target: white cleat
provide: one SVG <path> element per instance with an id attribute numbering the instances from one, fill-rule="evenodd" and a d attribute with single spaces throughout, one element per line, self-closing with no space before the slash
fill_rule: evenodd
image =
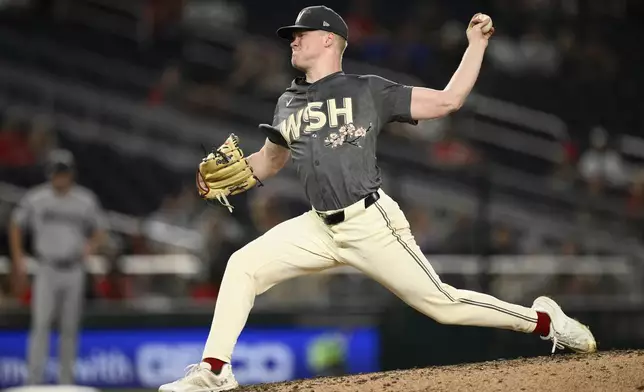
<path id="1" fill-rule="evenodd" d="M 534 310 L 548 314 L 551 320 L 550 328 L 550 332 L 548 336 L 540 337 L 545 340 L 551 340 L 553 343 L 552 354 L 557 348 L 562 349 L 566 347 L 578 353 L 591 353 L 597 351 L 597 345 L 594 337 L 588 327 L 571 318 L 566 315 L 555 301 L 547 297 L 543 296 L 536 298 L 532 306 Z"/>
<path id="2" fill-rule="evenodd" d="M 230 364 L 225 364 L 218 375 L 212 372 L 207 364 L 203 363 L 190 365 L 186 369 L 186 375 L 182 378 L 171 383 L 165 384 L 159 387 L 159 392 L 215 392 L 232 390 L 239 386 L 232 372 L 232 368 Z"/>

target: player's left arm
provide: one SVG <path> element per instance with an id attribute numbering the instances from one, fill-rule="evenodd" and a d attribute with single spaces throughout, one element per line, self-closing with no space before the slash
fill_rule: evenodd
<path id="1" fill-rule="evenodd" d="M 100 228 L 96 228 L 92 233 L 86 243 L 83 256 L 85 259 L 90 256 L 96 253 L 98 249 L 103 242 L 106 237 L 106 233 L 104 229 Z"/>
<path id="2" fill-rule="evenodd" d="M 90 230 L 90 234 L 85 244 L 83 255 L 85 260 L 90 256 L 96 253 L 98 249 L 103 243 L 107 236 L 106 231 L 106 218 L 100 204 L 95 196 L 91 198 L 90 205 L 87 216 L 88 229 Z"/>
<path id="3" fill-rule="evenodd" d="M 268 138 L 267 138 L 263 147 L 257 152 L 248 156 L 248 162 L 252 169 L 255 176 L 261 181 L 269 178 L 277 174 L 287 163 L 290 157 L 290 150 L 282 145 L 273 142 Z"/>
<path id="4" fill-rule="evenodd" d="M 460 65 L 443 91 L 422 87 L 413 87 L 411 95 L 411 117 L 416 120 L 425 120 L 443 117 L 461 108 L 469 95 L 477 80 L 489 39 L 494 32 L 494 27 L 484 33 L 482 29 L 483 25 L 492 24 L 491 19 L 479 13 L 473 17 L 467 30 L 469 44 L 463 56 Z"/>

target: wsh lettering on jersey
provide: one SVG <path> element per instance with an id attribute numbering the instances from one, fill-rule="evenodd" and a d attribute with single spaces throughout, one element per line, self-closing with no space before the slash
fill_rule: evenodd
<path id="1" fill-rule="evenodd" d="M 302 132 L 307 133 L 317 132 L 327 126 L 330 128 L 338 128 L 344 124 L 348 124 L 353 123 L 353 107 L 352 98 L 345 96 L 338 105 L 337 99 L 330 99 L 320 102 L 309 102 L 306 107 L 301 108 L 297 112 L 290 114 L 287 118 L 277 125 L 277 127 L 282 135 L 289 144 L 299 139 Z M 306 125 L 302 128 L 302 124 Z M 343 121 L 340 121 L 341 116 Z"/>

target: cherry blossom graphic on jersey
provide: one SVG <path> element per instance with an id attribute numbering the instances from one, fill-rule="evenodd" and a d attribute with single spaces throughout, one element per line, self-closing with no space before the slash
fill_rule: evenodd
<path id="1" fill-rule="evenodd" d="M 352 145 L 356 147 L 361 148 L 360 142 L 371 129 L 371 125 L 366 129 L 363 127 L 357 127 L 352 123 L 348 123 L 339 128 L 338 132 L 331 132 L 328 137 L 324 139 L 325 147 L 336 148 L 344 144 Z"/>

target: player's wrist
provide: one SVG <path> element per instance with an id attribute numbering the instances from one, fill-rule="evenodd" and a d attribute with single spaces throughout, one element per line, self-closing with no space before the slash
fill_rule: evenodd
<path id="1" fill-rule="evenodd" d="M 21 253 L 17 254 L 14 254 L 11 258 L 14 268 L 18 269 L 19 268 L 23 268 L 24 266 L 24 255 Z"/>
<path id="2" fill-rule="evenodd" d="M 95 252 L 95 245 L 91 243 L 87 243 L 84 248 L 82 254 L 83 259 L 86 259 L 92 256 Z"/>
<path id="3" fill-rule="evenodd" d="M 15 261 L 14 266 L 14 273 L 20 275 L 25 273 L 26 269 L 25 265 L 24 264 L 24 260 L 20 259 L 22 260 L 19 260 Z"/>
<path id="4" fill-rule="evenodd" d="M 475 39 L 469 40 L 468 46 L 472 48 L 485 50 L 487 47 L 489 42 L 488 40 L 484 38 L 479 38 L 481 39 Z"/>

